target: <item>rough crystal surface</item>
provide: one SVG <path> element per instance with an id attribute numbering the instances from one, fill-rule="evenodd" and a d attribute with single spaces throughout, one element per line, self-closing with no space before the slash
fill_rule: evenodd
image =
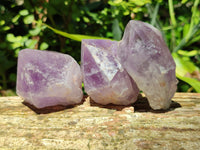
<path id="1" fill-rule="evenodd" d="M 81 102 L 82 98 L 82 88 L 81 90 L 82 77 L 80 67 L 77 63 L 72 57 L 68 55 L 55 52 L 26 49 L 19 52 L 18 62 L 17 79 L 17 94 L 23 98 L 27 102 L 33 105 L 38 108 L 41 108 L 49 106 L 58 105 L 70 105 L 75 104 Z"/>
<path id="2" fill-rule="evenodd" d="M 176 90 L 177 86 L 177 82 L 175 74 L 175 63 L 166 44 L 165 43 L 159 30 L 158 30 L 149 24 L 139 21 L 135 21 L 131 20 L 127 25 L 124 34 L 123 39 L 119 42 L 119 46 L 117 54 L 119 60 L 123 66 L 129 74 L 134 80 L 139 88 L 144 92 L 147 97 L 151 107 L 154 109 L 165 109 L 169 108 L 171 100 Z"/>
<path id="3" fill-rule="evenodd" d="M 115 57 L 117 52 L 118 42 L 114 41 L 106 40 L 95 40 L 89 39 L 91 40 L 82 40 L 81 54 L 81 58 L 82 62 L 81 66 L 83 74 L 83 78 L 85 90 L 92 99 L 96 102 L 105 105 L 110 103 L 120 105 L 127 105 L 132 103 L 136 101 L 139 91 L 135 83 L 123 68 L 119 62 Z"/>

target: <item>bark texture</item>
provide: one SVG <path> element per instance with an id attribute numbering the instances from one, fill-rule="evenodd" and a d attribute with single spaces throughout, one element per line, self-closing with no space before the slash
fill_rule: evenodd
<path id="1" fill-rule="evenodd" d="M 62 106 L 49 107 L 44 109 L 39 110 L 28 104 L 23 103 L 22 99 L 18 97 L 0 97 L 0 149 L 62 149 L 85 150 L 107 150 L 118 149 L 122 150 L 159 149 L 173 149 L 190 150 L 199 149 L 200 145 L 200 94 L 196 93 L 176 93 L 173 99 L 170 109 L 166 111 L 153 111 L 149 106 L 147 101 L 144 97 L 140 96 L 136 104 L 125 107 L 109 105 L 105 106 L 99 105 L 93 102 L 89 97 L 85 97 L 82 104 L 66 108 Z"/>

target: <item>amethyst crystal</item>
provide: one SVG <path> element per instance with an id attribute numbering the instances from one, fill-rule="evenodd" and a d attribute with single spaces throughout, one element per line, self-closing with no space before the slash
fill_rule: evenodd
<path id="1" fill-rule="evenodd" d="M 81 66 L 83 74 L 83 78 L 85 90 L 92 99 L 96 102 L 105 105 L 110 103 L 120 105 L 127 105 L 132 103 L 136 101 L 139 91 L 135 83 L 134 82 L 123 68 L 117 59 L 115 58 L 118 45 L 118 42 L 114 41 L 106 40 L 95 40 L 89 39 L 91 40 L 82 40 L 81 54 L 81 58 L 82 62 Z"/>
<path id="2" fill-rule="evenodd" d="M 38 108 L 41 108 L 49 106 L 58 105 L 70 105 L 75 104 L 81 102 L 82 98 L 82 88 L 81 90 L 82 77 L 80 67 L 77 63 L 71 56 L 54 52 L 25 49 L 19 52 L 18 62 L 17 79 L 17 94 L 23 98 L 27 102 L 33 105 Z"/>
<path id="3" fill-rule="evenodd" d="M 119 42 L 119 46 L 117 54 L 120 61 L 123 66 L 129 74 L 134 80 L 140 89 L 144 92 L 147 97 L 151 107 L 154 109 L 165 109 L 169 108 L 171 100 L 176 90 L 177 86 L 177 82 L 175 74 L 175 63 L 166 44 L 165 43 L 159 30 L 148 24 L 140 21 L 135 21 L 131 20 L 125 28 L 125 32 L 122 41 Z"/>

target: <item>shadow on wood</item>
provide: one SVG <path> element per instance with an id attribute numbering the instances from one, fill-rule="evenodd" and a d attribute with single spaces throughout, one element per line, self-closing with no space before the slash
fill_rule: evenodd
<path id="1" fill-rule="evenodd" d="M 81 102 L 77 104 L 73 105 L 65 106 L 62 105 L 50 106 L 42 108 L 39 108 L 41 109 L 34 107 L 36 106 L 29 104 L 31 103 L 23 102 L 21 103 L 28 107 L 32 110 L 37 114 L 45 114 L 61 111 L 67 109 L 73 108 L 77 106 L 78 105 L 79 105 L 83 104 L 85 100 L 85 96 L 84 96 Z"/>
<path id="2" fill-rule="evenodd" d="M 143 97 L 141 94 L 140 96 L 139 94 L 138 99 L 133 105 L 135 112 L 148 112 L 159 113 L 163 113 L 174 110 L 175 109 L 181 107 L 181 106 L 178 102 L 172 101 L 169 109 L 165 110 L 153 110 L 150 106 L 146 97 Z"/>
<path id="3" fill-rule="evenodd" d="M 118 105 L 110 104 L 104 105 L 96 103 L 95 101 L 90 98 L 90 106 L 98 107 L 103 108 L 112 109 L 118 111 L 120 111 L 127 107 L 134 107 L 131 105 L 125 105 L 127 106 L 122 105 Z"/>
<path id="4" fill-rule="evenodd" d="M 127 107 L 133 107 L 135 112 L 148 112 L 159 113 L 163 113 L 174 110 L 175 109 L 181 107 L 181 106 L 178 102 L 172 101 L 172 102 L 169 109 L 165 110 L 153 110 L 150 106 L 146 97 L 144 97 L 141 95 L 139 95 L 138 98 L 138 100 L 134 103 L 130 105 L 125 106 L 123 105 L 116 105 L 112 104 L 104 105 L 96 103 L 95 101 L 90 98 L 90 106 L 93 106 L 102 108 L 113 109 L 119 111 L 120 111 Z"/>
<path id="5" fill-rule="evenodd" d="M 140 96 L 139 94 L 138 99 L 134 104 L 126 105 L 127 106 L 121 105 L 116 105 L 112 104 L 104 105 L 96 103 L 95 101 L 90 98 L 89 99 L 89 105 L 92 107 L 97 107 L 101 108 L 112 109 L 117 111 L 121 111 L 126 108 L 129 107 L 133 107 L 133 110 L 136 112 L 148 112 L 159 113 L 163 113 L 174 110 L 175 109 L 181 107 L 181 106 L 178 102 L 172 101 L 170 108 L 166 110 L 153 110 L 150 106 L 146 97 L 143 97 L 141 94 Z M 84 103 L 88 97 L 89 96 L 85 95 L 82 100 L 81 103 L 74 105 L 65 106 L 61 105 L 52 106 L 46 107 L 39 109 L 32 105 L 26 102 L 22 102 L 24 105 L 28 107 L 36 113 L 39 114 L 46 114 L 61 111 L 67 109 L 73 108 Z"/>

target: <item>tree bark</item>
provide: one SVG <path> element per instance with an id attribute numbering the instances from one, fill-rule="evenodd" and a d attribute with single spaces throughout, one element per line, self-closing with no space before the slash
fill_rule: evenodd
<path id="1" fill-rule="evenodd" d="M 185 149 L 190 150 L 199 149 L 200 145 L 200 94 L 196 93 L 176 93 L 171 106 L 169 110 L 165 111 L 153 111 L 149 106 L 145 98 L 140 96 L 135 104 L 128 106 L 115 106 L 111 105 L 105 106 L 99 105 L 93 102 L 89 97 L 85 97 L 82 104 L 70 107 L 58 106 L 51 107 L 39 110 L 28 104 L 23 103 L 22 99 L 18 97 L 0 97 L 0 148 L 7 149 L 57 149 L 98 150 L 100 149 L 105 150 L 120 149 L 118 150 L 150 149 Z"/>

